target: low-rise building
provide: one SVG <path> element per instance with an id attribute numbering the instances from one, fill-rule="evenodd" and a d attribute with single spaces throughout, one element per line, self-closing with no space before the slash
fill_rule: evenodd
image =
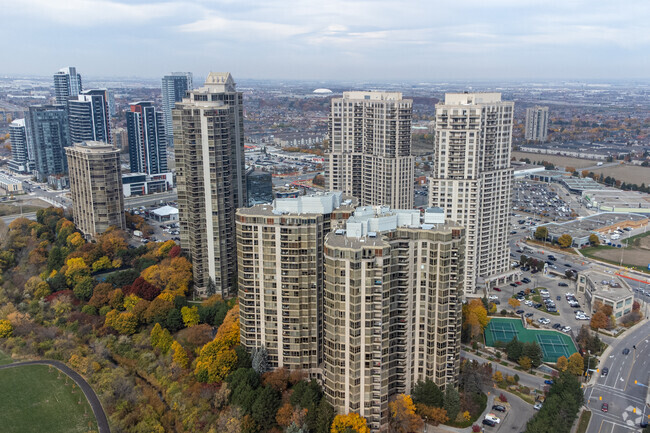
<path id="1" fill-rule="evenodd" d="M 136 195 L 144 195 L 168 191 L 173 187 L 173 176 L 171 172 L 150 175 L 143 173 L 128 173 L 122 175 L 123 193 L 124 197 L 128 197 Z"/>
<path id="2" fill-rule="evenodd" d="M 0 191 L 6 195 L 15 194 L 22 194 L 23 192 L 22 182 L 20 180 L 4 174 L 0 174 Z"/>
<path id="3" fill-rule="evenodd" d="M 588 310 L 592 314 L 596 311 L 599 304 L 607 305 L 612 307 L 614 317 L 618 319 L 631 312 L 634 300 L 634 294 L 632 289 L 624 278 L 612 273 L 608 273 L 599 269 L 589 269 L 579 273 L 577 281 L 577 292 L 584 296 Z"/>

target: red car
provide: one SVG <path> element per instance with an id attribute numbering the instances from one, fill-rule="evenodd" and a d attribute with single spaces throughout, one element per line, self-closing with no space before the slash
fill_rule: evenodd
<path id="1" fill-rule="evenodd" d="M 606 412 L 608 412 L 608 403 L 603 403 L 601 409 L 601 411 Z"/>
<path id="2" fill-rule="evenodd" d="M 520 281 L 516 281 L 515 284 L 518 285 L 522 285 L 522 282 Z"/>
<path id="3" fill-rule="evenodd" d="M 501 292 L 501 289 L 498 287 L 494 287 L 493 290 L 499 292 Z"/>

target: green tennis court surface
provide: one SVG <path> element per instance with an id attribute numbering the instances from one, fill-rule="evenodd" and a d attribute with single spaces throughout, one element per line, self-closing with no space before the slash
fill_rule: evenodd
<path id="1" fill-rule="evenodd" d="M 487 346 L 494 347 L 496 341 L 500 341 L 505 343 L 509 342 L 516 336 L 519 341 L 524 342 L 537 342 L 542 349 L 544 362 L 556 363 L 558 357 L 563 356 L 567 358 L 572 354 L 577 352 L 576 348 L 572 340 L 569 336 L 556 331 L 547 330 L 525 329 L 520 319 L 496 318 L 492 318 L 485 330 L 485 340 Z"/>

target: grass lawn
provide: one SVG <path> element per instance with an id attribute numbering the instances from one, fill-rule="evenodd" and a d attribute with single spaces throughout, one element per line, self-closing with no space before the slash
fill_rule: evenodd
<path id="1" fill-rule="evenodd" d="M 0 351 L 0 365 L 3 365 L 10 364 L 13 362 L 10 356 L 6 355 L 4 352 Z"/>
<path id="2" fill-rule="evenodd" d="M 592 415 L 591 411 L 587 410 L 583 411 L 580 417 L 576 433 L 585 433 L 589 424 Z"/>
<path id="3" fill-rule="evenodd" d="M 58 370 L 44 365 L 28 365 L 0 370 L 0 425 L 3 433 L 36 433 L 40 432 L 57 433 L 84 433 L 90 430 L 97 430 L 97 424 L 89 404 L 83 393 L 72 380 Z M 76 387 L 73 393 L 72 384 Z"/>
<path id="4" fill-rule="evenodd" d="M 21 213 L 21 207 L 17 205 L 11 204 L 2 203 L 0 206 L 0 216 L 5 216 L 19 214 Z M 41 207 L 27 205 L 23 205 L 22 208 L 22 213 L 28 213 L 35 212 L 43 208 Z"/>

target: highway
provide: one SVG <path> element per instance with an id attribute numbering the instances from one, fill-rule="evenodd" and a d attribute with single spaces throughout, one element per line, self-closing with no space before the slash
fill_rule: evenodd
<path id="1" fill-rule="evenodd" d="M 592 417 L 587 433 L 623 433 L 640 431 L 640 422 L 644 417 L 650 422 L 650 412 L 645 403 L 646 396 L 648 389 L 648 374 L 650 370 L 650 323 L 646 320 L 611 343 L 611 351 L 602 358 L 599 366 L 600 370 L 592 380 L 593 384 L 585 390 L 585 403 L 592 411 Z M 610 368 L 607 376 L 602 377 L 602 367 Z M 608 403 L 608 412 L 601 412 L 602 403 Z M 625 347 L 631 351 L 628 355 L 622 354 Z"/>
<path id="2" fill-rule="evenodd" d="M 124 199 L 124 204 L 125 208 L 130 208 L 144 206 L 158 205 L 162 202 L 164 203 L 169 202 L 173 202 L 177 201 L 178 197 L 176 189 L 168 192 L 152 194 L 144 196 L 136 196 L 128 197 Z"/>

